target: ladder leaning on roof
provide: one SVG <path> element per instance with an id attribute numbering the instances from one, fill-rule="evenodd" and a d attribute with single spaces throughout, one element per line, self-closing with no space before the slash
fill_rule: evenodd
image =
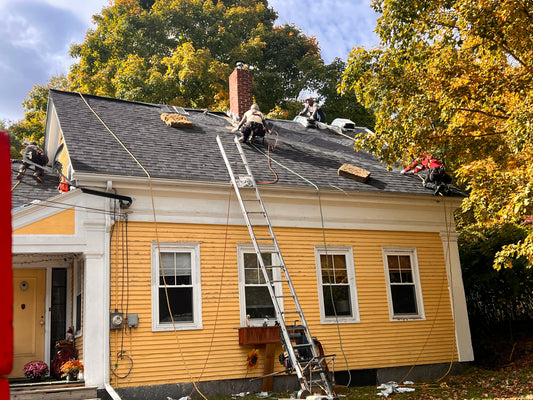
<path id="1" fill-rule="evenodd" d="M 334 399 L 333 386 L 325 358 L 335 356 L 325 356 L 318 350 L 307 324 L 274 233 L 257 185 L 247 161 L 241 145 L 236 136 L 229 140 L 223 140 L 217 135 L 217 141 L 226 166 L 252 240 L 253 244 L 276 314 L 276 318 L 280 326 L 282 343 L 287 353 L 287 371 L 295 370 L 301 387 L 297 398 L 304 398 L 313 393 L 313 387 L 318 387 L 324 391 L 326 395 L 319 398 Z M 269 246 L 269 253 L 273 246 L 278 265 L 265 265 L 262 255 L 262 247 Z M 276 282 L 284 284 L 290 289 L 290 295 L 277 295 L 275 287 Z M 284 310 L 281 305 L 283 299 L 292 300 L 293 310 Z M 279 269 L 281 278 L 277 280 L 272 279 L 269 272 Z M 227 154 L 239 155 L 239 162 L 230 162 Z M 300 321 L 299 325 L 287 324 L 287 317 L 292 321 Z M 293 343 L 297 336 L 300 340 Z"/>

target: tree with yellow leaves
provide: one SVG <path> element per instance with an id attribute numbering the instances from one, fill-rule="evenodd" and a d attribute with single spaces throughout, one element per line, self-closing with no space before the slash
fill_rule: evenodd
<path id="1" fill-rule="evenodd" d="M 509 222 L 522 223 L 533 214 L 533 0 L 373 0 L 372 7 L 381 14 L 376 31 L 381 39 L 381 47 L 370 50 L 355 48 L 350 55 L 341 86 L 342 91 L 355 93 L 360 101 L 376 113 L 375 135 L 360 137 L 357 146 L 367 148 L 391 165 L 402 159 L 404 164 L 424 150 L 438 154 L 454 172 L 458 182 L 470 196 L 463 203 L 463 213 L 473 216 L 475 224 L 484 226 Z M 495 267 L 510 266 L 513 258 L 524 257 L 533 265 L 533 233 L 525 239 L 502 248 L 495 258 Z"/>

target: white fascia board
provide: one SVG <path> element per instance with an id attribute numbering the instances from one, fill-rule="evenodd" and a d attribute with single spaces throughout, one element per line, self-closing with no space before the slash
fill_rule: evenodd
<path id="1" fill-rule="evenodd" d="M 297 188 L 278 185 L 260 185 L 260 191 L 271 222 L 275 226 L 310 228 L 322 228 L 322 222 L 327 229 L 348 229 L 427 232 L 456 231 L 453 213 L 459 207 L 463 198 L 426 195 L 411 195 L 394 193 L 329 190 L 320 190 L 320 199 L 317 191 L 312 188 Z M 134 203 L 127 209 L 129 221 L 161 222 L 176 223 L 217 224 L 226 224 L 228 220 L 228 200 L 231 196 L 229 225 L 243 225 L 244 221 L 235 195 L 229 183 L 225 184 L 169 180 L 152 180 L 151 189 L 147 178 L 122 177 L 113 181 L 113 188 L 118 194 L 132 197 Z M 103 187 L 104 182 L 100 180 L 99 185 Z M 99 186 L 95 180 L 91 184 Z"/>

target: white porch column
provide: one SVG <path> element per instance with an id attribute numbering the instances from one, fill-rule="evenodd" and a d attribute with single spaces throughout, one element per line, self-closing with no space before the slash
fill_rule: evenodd
<path id="1" fill-rule="evenodd" d="M 109 314 L 107 302 L 107 293 L 109 286 L 107 259 L 105 255 L 106 249 L 105 219 L 90 222 L 85 220 L 85 227 L 87 234 L 87 242 L 88 248 L 85 254 L 84 289 L 83 338 L 83 360 L 85 369 L 84 376 L 86 384 L 90 386 L 95 385 L 99 388 L 104 388 L 106 372 L 109 367 L 107 363 L 106 344 L 109 319 Z"/>
<path id="2" fill-rule="evenodd" d="M 440 232 L 441 239 L 443 246 L 447 271 L 450 297 L 455 324 L 455 330 L 458 358 L 461 362 L 473 361 L 474 357 L 471 339 L 467 309 L 458 248 L 457 242 L 458 234 L 455 232 Z"/>

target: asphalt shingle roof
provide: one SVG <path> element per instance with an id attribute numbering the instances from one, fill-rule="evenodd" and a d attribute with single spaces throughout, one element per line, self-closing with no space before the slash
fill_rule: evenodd
<path id="1" fill-rule="evenodd" d="M 160 117 L 163 112 L 168 112 L 168 106 L 126 101 L 116 99 L 52 90 L 49 98 L 55 106 L 70 159 L 76 172 L 131 176 L 146 176 L 142 169 L 120 144 L 119 139 L 149 173 L 152 178 L 165 178 L 211 182 L 228 182 L 229 176 L 216 142 L 216 135 L 226 138 L 233 136 L 231 124 L 224 114 L 187 109 L 189 119 L 193 124 L 194 128 L 173 128 L 166 125 Z M 270 154 L 274 160 L 324 189 L 333 189 L 389 192 L 432 195 L 432 191 L 423 187 L 418 177 L 400 175 L 398 171 L 391 172 L 375 157 L 363 151 L 354 151 L 352 140 L 327 129 L 307 128 L 297 122 L 282 120 L 267 120 L 278 133 L 276 147 Z M 271 181 L 274 177 L 268 166 L 268 159 L 252 146 L 244 144 L 245 153 L 256 181 Z M 345 162 L 372 172 L 365 184 L 339 175 L 337 170 Z M 303 187 L 309 183 L 275 163 L 271 163 L 279 177 L 277 185 Z M 266 143 L 257 145 L 258 149 L 266 153 L 268 147 Z"/>
<path id="2" fill-rule="evenodd" d="M 42 177 L 42 183 L 35 181 L 32 177 L 34 171 L 32 165 L 28 168 L 23 178 L 19 181 L 16 177 L 22 162 L 21 160 L 12 160 L 11 167 L 11 181 L 12 185 L 11 198 L 11 208 L 14 209 L 21 206 L 26 205 L 32 201 L 44 201 L 59 194 L 58 187 L 60 178 L 45 171 Z"/>

